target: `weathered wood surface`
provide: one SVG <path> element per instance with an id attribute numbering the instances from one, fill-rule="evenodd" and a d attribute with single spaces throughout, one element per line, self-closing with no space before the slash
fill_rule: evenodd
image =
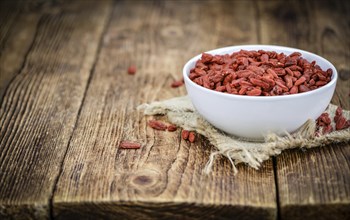
<path id="1" fill-rule="evenodd" d="M 170 82 L 181 77 L 182 66 L 192 56 L 214 48 L 242 44 L 279 44 L 308 50 L 322 55 L 334 63 L 339 72 L 339 82 L 332 102 L 350 110 L 350 79 L 349 1 L 334 1 L 213 1 L 38 1 L 32 1 L 1 1 L 0 16 L 0 218 L 49 218 L 68 219 L 72 218 L 94 219 L 99 218 L 134 219 L 161 218 L 194 219 L 298 219 L 306 217 L 310 219 L 345 219 L 350 217 L 350 145 L 346 144 L 305 151 L 297 150 L 285 152 L 275 159 L 265 162 L 259 172 L 240 164 L 238 175 L 234 177 L 229 162 L 224 159 L 217 160 L 212 173 L 206 176 L 201 173 L 213 148 L 202 136 L 193 145 L 180 139 L 180 130 L 173 132 L 161 132 L 148 128 L 147 121 L 152 117 L 145 117 L 134 109 L 140 104 L 186 94 L 185 87 L 171 89 Z M 140 150 L 121 150 L 117 147 L 122 140 L 133 140 L 141 142 L 143 146 Z M 137 65 L 137 73 L 133 76 L 127 75 L 126 70 L 131 63 Z"/>
<path id="2" fill-rule="evenodd" d="M 25 57 L 34 38 L 38 21 L 40 17 L 40 14 L 36 8 L 35 12 L 26 9 L 27 5 L 20 1 L 1 1 L 0 4 L 0 68 L 1 75 L 0 86 L 0 103 L 1 101 L 7 86 L 20 70 L 23 64 Z M 21 13 L 21 11 L 26 11 L 26 13 Z"/>
<path id="3" fill-rule="evenodd" d="M 272 161 L 267 162 L 260 172 L 244 166 L 240 167 L 240 175 L 235 178 L 228 160 L 218 160 L 211 175 L 202 175 L 202 171 L 212 149 L 203 138 L 193 144 L 180 139 L 180 128 L 175 132 L 159 132 L 147 127 L 147 118 L 135 110 L 139 104 L 186 94 L 184 87 L 173 90 L 170 86 L 172 81 L 181 77 L 182 65 L 193 55 L 224 44 L 239 43 L 231 38 L 232 33 L 227 31 L 225 26 L 234 26 L 231 22 L 241 18 L 245 13 L 255 17 L 254 8 L 249 7 L 251 3 L 241 2 L 233 3 L 226 9 L 221 5 L 215 7 L 215 1 L 199 3 L 170 1 L 145 4 L 141 1 L 129 2 L 116 2 L 110 25 L 105 34 L 100 55 L 83 104 L 82 110 L 63 165 L 64 169 L 60 177 L 53 200 L 54 216 L 60 219 L 95 216 L 102 218 L 114 217 L 123 219 L 172 218 L 184 219 L 221 218 L 229 219 L 233 217 L 271 219 L 276 215 L 275 191 Z M 142 150 L 121 150 L 117 147 L 122 140 L 135 140 L 143 144 Z M 244 37 L 255 31 L 255 20 L 248 20 L 245 25 L 250 27 L 239 31 Z M 137 75 L 131 76 L 126 73 L 129 64 L 135 64 L 138 68 Z M 204 34 L 217 24 L 215 37 Z M 243 38 L 252 44 L 256 40 L 256 35 Z M 197 16 L 209 14 L 215 19 L 208 20 Z"/>
<path id="4" fill-rule="evenodd" d="M 350 219 L 350 142 L 344 144 L 304 151 L 296 150 L 285 152 L 276 159 L 276 171 L 278 190 L 280 219 Z M 287 8 L 285 2 L 269 2 L 259 2 L 260 20 L 262 35 L 262 44 L 270 43 L 283 44 L 314 52 L 328 59 L 335 65 L 339 72 L 339 78 L 332 103 L 339 105 L 345 109 L 350 109 L 350 38 L 349 17 L 350 7 L 349 1 L 330 1 L 326 2 L 312 1 L 290 1 Z M 276 27 L 280 27 L 280 31 L 276 31 Z"/>
<path id="5" fill-rule="evenodd" d="M 18 59 L 13 62 L 1 62 L 1 78 L 10 72 L 14 75 L 11 84 L 7 87 L 5 96 L 2 101 L 0 112 L 0 219 L 5 218 L 23 219 L 34 218 L 49 218 L 50 202 L 67 148 L 78 114 L 91 71 L 94 64 L 102 32 L 110 13 L 109 1 L 99 3 L 92 1 L 82 4 L 78 2 L 68 5 L 59 5 L 51 6 L 42 13 L 40 8 L 31 8 L 34 20 L 26 16 L 14 16 L 14 31 L 19 27 L 26 26 L 22 36 L 14 37 L 3 44 L 4 49 L 0 60 L 9 60 L 19 50 Z M 23 44 L 30 47 L 30 51 L 22 58 Z M 12 41 L 26 39 L 17 44 Z M 35 39 L 31 42 L 34 30 Z"/>

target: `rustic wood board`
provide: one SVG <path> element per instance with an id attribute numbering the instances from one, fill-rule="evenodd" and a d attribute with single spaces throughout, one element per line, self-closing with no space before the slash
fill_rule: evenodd
<path id="1" fill-rule="evenodd" d="M 304 151 L 300 150 L 286 151 L 276 158 L 276 171 L 278 187 L 279 217 L 283 219 L 350 219 L 350 144 L 346 144 L 329 146 L 322 148 Z M 348 110 L 350 109 L 350 101 L 349 97 L 350 91 L 350 62 L 349 15 L 349 2 L 339 1 L 320 2 L 316 1 L 293 1 L 283 2 L 271 1 L 269 2 L 259 2 L 259 9 L 261 16 L 260 25 L 262 32 L 262 43 L 267 44 L 273 43 L 280 44 L 287 43 L 289 45 L 317 53 L 334 63 L 339 72 L 339 79 L 332 103 L 339 105 Z M 281 29 L 276 31 L 277 27 Z"/>
<path id="2" fill-rule="evenodd" d="M 6 88 L 11 81 L 21 69 L 25 58 L 30 46 L 32 43 L 36 32 L 37 24 L 41 15 L 40 11 L 36 8 L 31 10 L 27 9 L 28 4 L 26 2 L 16 1 L 1 1 L 0 4 L 0 65 L 0 104 Z M 27 13 L 20 13 L 24 11 Z"/>
<path id="3" fill-rule="evenodd" d="M 9 39 L 7 43 L 1 44 L 5 54 L 0 55 L 2 76 L 8 73 L 14 77 L 8 87 L 0 108 L 0 218 L 40 219 L 49 217 L 50 202 L 61 166 L 78 114 L 91 71 L 93 67 L 103 29 L 109 16 L 109 1 L 99 2 L 90 1 L 83 4 L 77 1 L 71 4 L 39 4 L 40 8 L 36 8 L 36 2 L 24 3 L 22 10 L 30 10 L 26 15 L 13 16 L 13 26 L 7 29 L 17 31 L 22 27 L 20 34 L 24 35 L 14 39 Z M 18 60 L 7 62 L 8 56 L 18 56 Z M 18 44 L 11 41 L 20 40 Z M 14 34 L 10 33 L 9 38 Z M 26 52 L 29 46 L 30 51 Z"/>
<path id="4" fill-rule="evenodd" d="M 150 118 L 135 110 L 139 104 L 186 94 L 185 88 L 170 89 L 170 82 L 180 78 L 183 65 L 189 58 L 204 51 L 219 47 L 243 44 L 277 44 L 299 48 L 320 54 L 334 63 L 339 73 L 339 80 L 332 102 L 350 110 L 350 27 L 350 1 L 331 1 L 257 1 L 115 1 L 56 1 L 26 0 L 10 1 L 0 1 L 0 219 L 82 218 L 87 219 L 103 218 L 142 219 L 152 218 L 207 219 L 350 219 L 350 143 L 309 150 L 293 150 L 285 152 L 273 160 L 266 161 L 259 172 L 240 164 L 238 176 L 234 177 L 230 163 L 224 159 L 217 160 L 210 175 L 203 175 L 202 171 L 213 148 L 202 136 L 193 145 L 180 139 L 180 130 L 173 133 L 154 131 L 146 125 Z M 139 141 L 144 146 L 139 150 L 121 150 L 117 147 L 122 140 Z M 136 76 L 127 75 L 126 70 L 130 64 L 135 64 L 138 69 Z"/>
<path id="5" fill-rule="evenodd" d="M 172 81 L 181 77 L 182 67 L 186 60 L 199 53 L 213 48 L 242 43 L 253 43 L 257 40 L 255 19 L 245 20 L 242 15 L 255 16 L 255 8 L 252 1 L 237 1 L 233 2 L 215 1 L 203 1 L 199 2 L 177 1 L 136 2 L 118 1 L 115 5 L 111 22 L 104 37 L 101 51 L 83 105 L 63 166 L 63 172 L 59 179 L 53 201 L 54 217 L 59 219 L 76 218 L 106 218 L 141 219 L 154 218 L 203 219 L 248 219 L 252 218 L 267 219 L 274 219 L 277 211 L 272 160 L 266 162 L 258 172 L 244 165 L 238 167 L 239 175 L 235 177 L 229 162 L 224 159 L 217 160 L 211 174 L 207 176 L 201 173 L 213 148 L 201 136 L 193 145 L 180 139 L 180 130 L 172 133 L 156 131 L 147 126 L 147 118 L 135 110 L 139 104 L 186 94 L 184 88 L 172 89 L 170 85 Z M 140 142 L 144 146 L 139 150 L 121 150 L 117 147 L 122 140 L 131 140 Z M 125 72 L 129 64 L 135 64 L 138 68 L 136 75 L 130 76 Z M 234 25 L 236 20 L 242 21 L 242 25 Z M 217 34 L 208 35 L 209 31 Z M 233 32 L 226 27 L 234 28 Z"/>

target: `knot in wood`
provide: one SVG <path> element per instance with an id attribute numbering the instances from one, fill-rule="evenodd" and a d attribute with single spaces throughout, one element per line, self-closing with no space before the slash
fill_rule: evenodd
<path id="1" fill-rule="evenodd" d="M 158 171 L 151 169 L 146 169 L 139 171 L 131 175 L 129 180 L 131 184 L 138 188 L 145 188 L 154 187 L 161 179 L 161 175 Z"/>
<path id="2" fill-rule="evenodd" d="M 168 27 L 164 27 L 161 31 L 161 36 L 167 38 L 172 37 L 170 38 L 183 37 L 184 35 L 183 30 L 181 28 L 174 26 L 166 26 Z"/>
<path id="3" fill-rule="evenodd" d="M 148 185 L 152 183 L 153 181 L 151 177 L 144 175 L 140 175 L 142 176 L 137 176 L 133 179 L 133 183 L 137 185 Z"/>

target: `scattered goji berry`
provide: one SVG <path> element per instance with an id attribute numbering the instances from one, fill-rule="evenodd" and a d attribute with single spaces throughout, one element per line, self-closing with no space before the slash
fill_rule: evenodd
<path id="1" fill-rule="evenodd" d="M 181 80 L 178 80 L 171 83 L 171 87 L 174 88 L 176 88 L 182 86 L 184 83 L 183 77 Z"/>
<path id="2" fill-rule="evenodd" d="M 192 143 L 195 142 L 196 136 L 195 132 L 191 131 L 192 132 L 189 132 L 188 140 Z"/>
<path id="3" fill-rule="evenodd" d="M 172 124 L 168 125 L 167 129 L 169 132 L 173 132 L 177 130 L 177 126 Z"/>
<path id="4" fill-rule="evenodd" d="M 119 146 L 119 148 L 126 149 L 137 149 L 141 148 L 141 144 L 134 142 L 126 141 L 122 141 Z"/>
<path id="5" fill-rule="evenodd" d="M 154 120 L 150 120 L 149 122 L 148 120 L 148 125 L 154 129 L 159 130 L 163 130 L 163 131 L 167 129 L 167 125 L 160 121 Z"/>
<path id="6" fill-rule="evenodd" d="M 182 135 L 182 139 L 187 140 L 189 137 L 189 133 L 191 133 L 187 130 L 182 130 L 181 137 Z"/>
<path id="7" fill-rule="evenodd" d="M 127 72 L 129 73 L 127 74 L 134 75 L 136 72 L 136 66 L 132 65 L 131 64 L 128 68 Z"/>

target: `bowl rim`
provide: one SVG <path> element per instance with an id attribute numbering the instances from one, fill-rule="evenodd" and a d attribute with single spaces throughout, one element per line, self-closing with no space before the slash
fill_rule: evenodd
<path id="1" fill-rule="evenodd" d="M 311 95 L 316 93 L 320 93 L 335 85 L 338 77 L 337 71 L 335 67 L 331 62 L 324 58 L 314 53 L 306 51 L 301 49 L 289 47 L 274 45 L 254 44 L 249 45 L 240 45 L 224 47 L 211 50 L 201 53 L 193 57 L 187 61 L 183 68 L 183 77 L 186 85 L 190 85 L 204 92 L 213 94 L 218 95 L 224 98 L 232 98 L 248 100 L 264 101 L 281 100 L 300 98 Z M 300 52 L 303 56 L 304 54 L 310 56 L 316 57 L 326 63 L 333 71 L 331 81 L 325 85 L 317 89 L 302 93 L 292 94 L 287 95 L 267 96 L 254 96 L 231 94 L 225 93 L 205 88 L 197 84 L 190 79 L 189 80 L 190 65 L 200 59 L 203 53 L 216 54 L 220 54 L 220 55 L 233 53 L 242 49 L 245 50 L 258 50 L 260 49 L 268 51 L 278 50 L 285 50 L 282 52 L 286 54 L 290 54 L 293 52 Z"/>

